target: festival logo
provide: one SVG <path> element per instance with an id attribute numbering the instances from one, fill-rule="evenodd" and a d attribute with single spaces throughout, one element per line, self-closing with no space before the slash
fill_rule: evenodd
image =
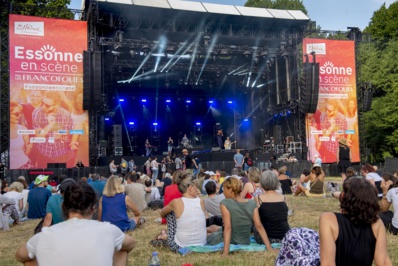
<path id="1" fill-rule="evenodd" d="M 22 35 L 39 36 L 44 36 L 44 22 L 39 22 L 27 21 L 25 22 L 17 21 L 15 22 L 14 23 L 14 33 L 18 35 Z"/>

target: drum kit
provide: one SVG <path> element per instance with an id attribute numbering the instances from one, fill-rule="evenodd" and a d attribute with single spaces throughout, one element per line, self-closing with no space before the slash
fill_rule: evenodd
<path id="1" fill-rule="evenodd" d="M 192 141 L 193 140 L 187 139 L 182 139 L 180 142 L 180 146 L 184 148 L 193 148 Z"/>

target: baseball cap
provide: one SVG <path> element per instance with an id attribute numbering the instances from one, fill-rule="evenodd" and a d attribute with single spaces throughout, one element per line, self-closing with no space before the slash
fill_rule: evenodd
<path id="1" fill-rule="evenodd" d="M 48 180 L 49 176 L 47 175 L 48 176 L 44 175 L 40 175 L 36 177 L 35 181 L 35 185 L 39 185 L 40 183 Z"/>
<path id="2" fill-rule="evenodd" d="M 66 191 L 67 187 L 71 185 L 76 183 L 75 180 L 71 179 L 73 178 L 68 178 L 64 180 L 63 180 L 59 186 L 58 191 L 62 191 L 62 192 Z"/>

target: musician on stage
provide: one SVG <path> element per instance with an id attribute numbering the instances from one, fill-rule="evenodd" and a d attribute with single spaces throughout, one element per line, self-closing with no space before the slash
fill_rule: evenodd
<path id="1" fill-rule="evenodd" d="M 173 140 L 170 136 L 167 142 L 168 149 L 168 153 L 171 154 L 173 146 Z"/>
<path id="2" fill-rule="evenodd" d="M 186 148 L 187 148 L 189 144 L 189 140 L 186 134 L 185 133 L 181 141 L 183 147 Z"/>
<path id="3" fill-rule="evenodd" d="M 231 150 L 232 142 L 231 142 L 229 137 L 227 137 L 224 143 L 224 148 L 227 150 Z"/>
<path id="4" fill-rule="evenodd" d="M 223 134 L 222 129 L 218 129 L 220 130 L 217 130 L 217 141 L 218 145 L 222 150 L 223 148 Z"/>
<path id="5" fill-rule="evenodd" d="M 152 145 L 150 143 L 148 139 L 147 138 L 145 142 L 146 156 L 150 156 L 151 154 L 152 149 Z"/>

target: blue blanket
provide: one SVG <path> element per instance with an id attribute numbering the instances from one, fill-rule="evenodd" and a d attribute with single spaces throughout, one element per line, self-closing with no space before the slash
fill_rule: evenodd
<path id="1" fill-rule="evenodd" d="M 223 242 L 216 245 L 194 246 L 185 247 L 180 249 L 179 248 L 179 253 L 183 255 L 184 256 L 192 252 L 204 253 L 211 252 L 222 251 L 224 247 L 224 243 Z M 265 245 L 261 245 L 256 243 L 253 237 L 251 237 L 250 241 L 250 245 L 231 244 L 230 247 L 230 252 L 237 251 L 241 251 L 256 252 L 265 251 L 266 249 Z M 275 243 L 271 244 L 272 248 L 276 249 L 281 247 L 281 243 Z"/>

